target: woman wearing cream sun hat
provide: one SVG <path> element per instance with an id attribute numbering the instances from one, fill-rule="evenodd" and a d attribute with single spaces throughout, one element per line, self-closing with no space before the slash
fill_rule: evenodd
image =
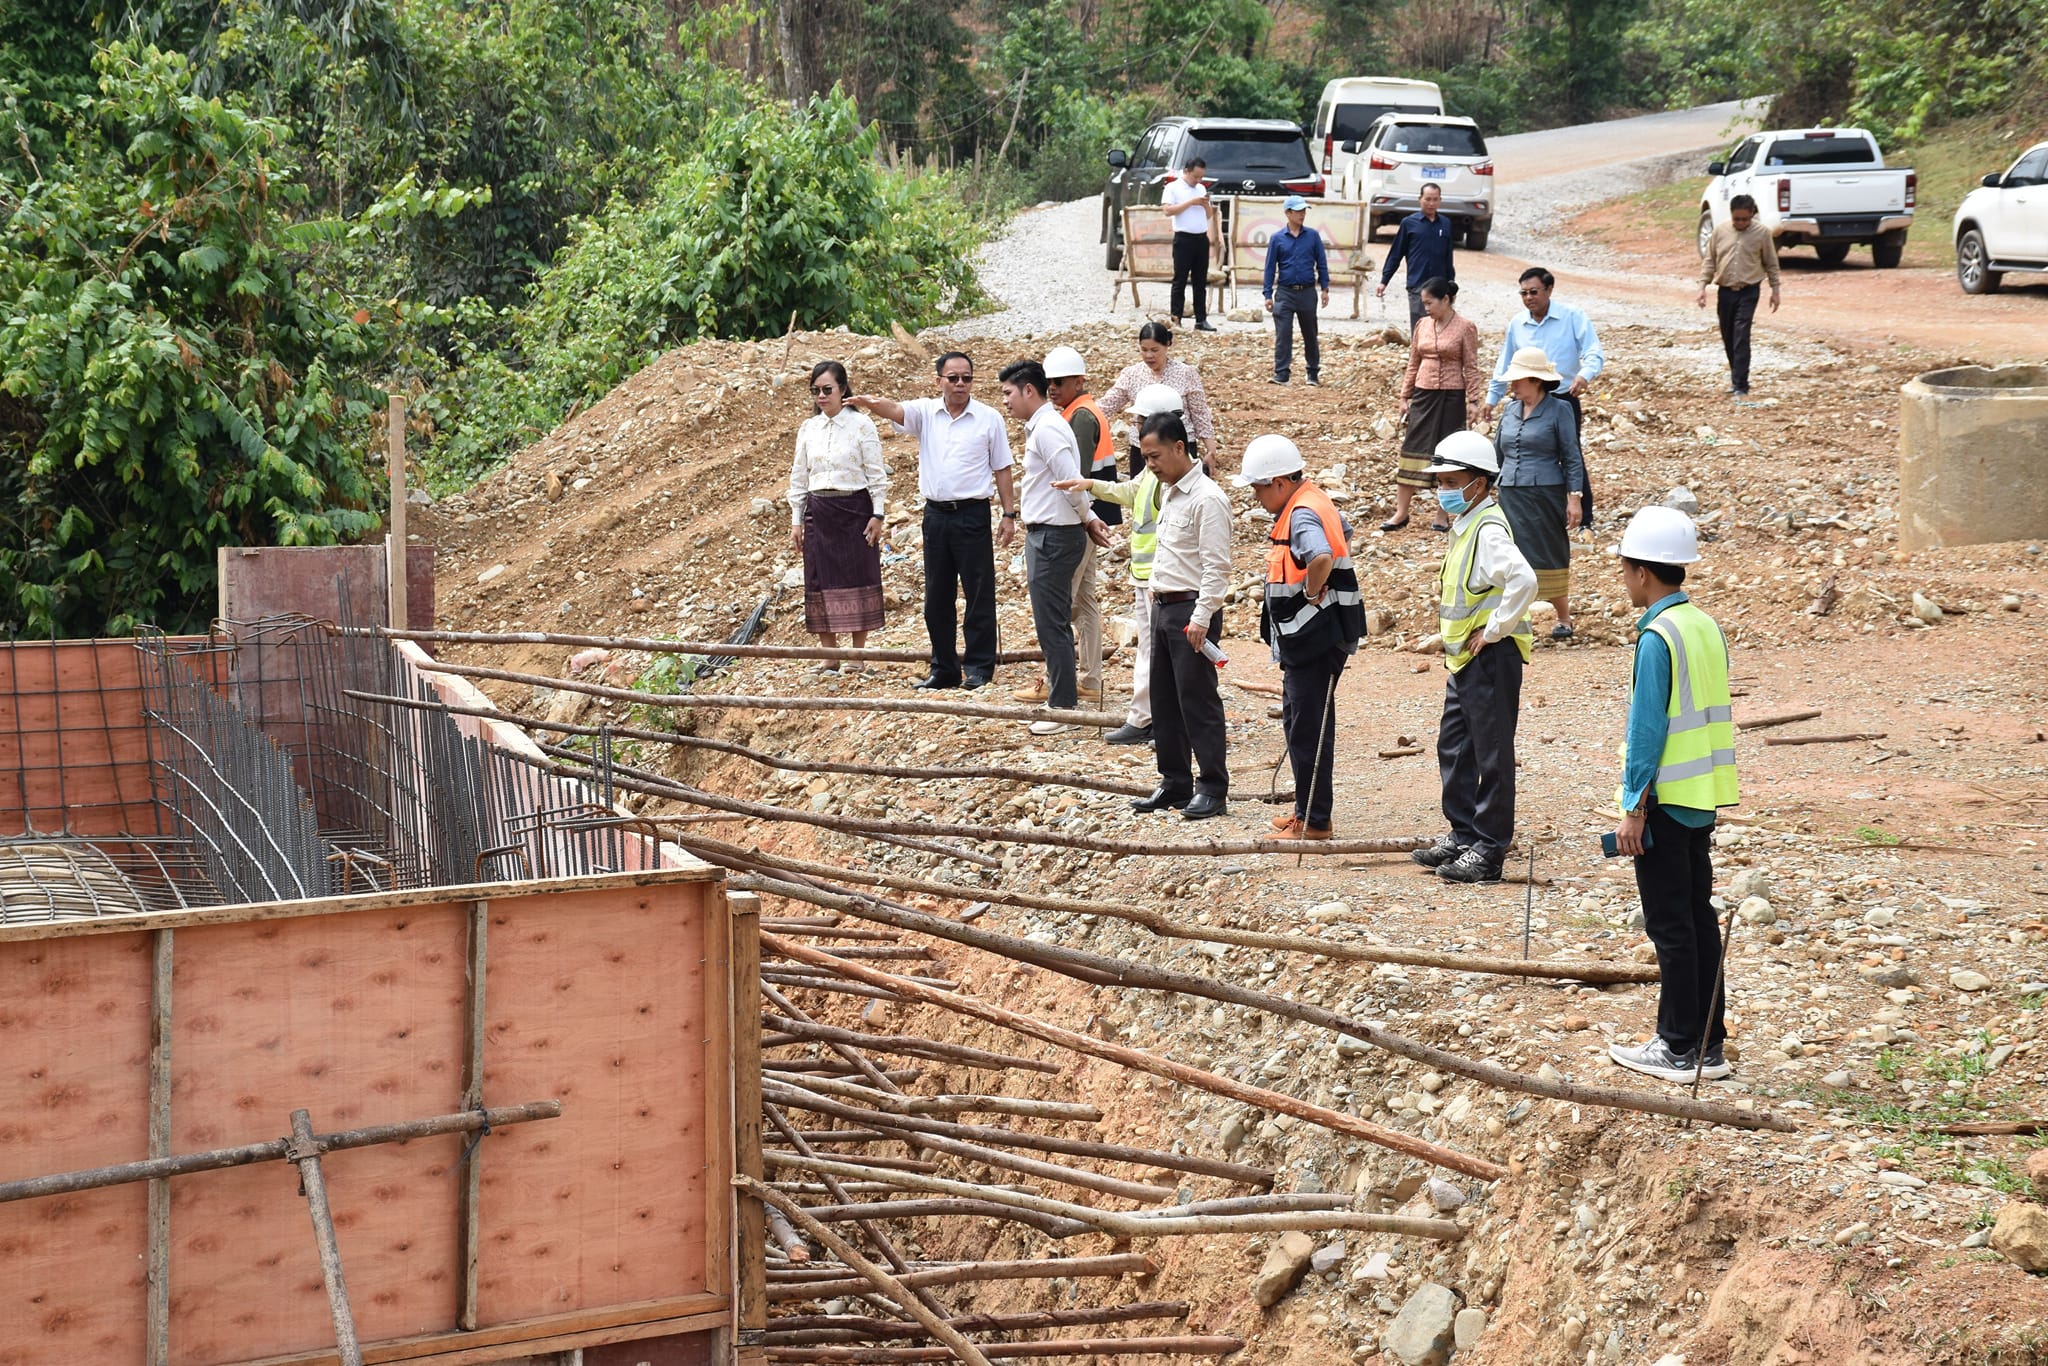
<path id="1" fill-rule="evenodd" d="M 1537 574 L 1538 596 L 1551 602 L 1558 616 L 1550 638 L 1561 641 L 1574 636 L 1569 603 L 1570 529 L 1584 524 L 1588 483 L 1572 408 L 1554 394 L 1563 381 L 1543 349 L 1531 346 L 1516 350 L 1505 374 L 1509 395 L 1501 410 L 1495 441 L 1501 464 L 1498 496 L 1519 547 Z"/>

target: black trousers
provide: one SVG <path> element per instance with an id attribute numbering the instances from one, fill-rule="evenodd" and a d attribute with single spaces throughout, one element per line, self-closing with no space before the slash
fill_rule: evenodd
<path id="1" fill-rule="evenodd" d="M 965 672 L 985 678 L 993 676 L 997 653 L 997 632 L 993 533 L 986 501 L 965 500 L 949 505 L 926 502 L 923 518 L 924 615 L 931 647 L 933 677 L 958 684 L 962 675 L 962 657 L 956 648 L 955 587 L 965 597 Z"/>
<path id="2" fill-rule="evenodd" d="M 1501 861 L 1513 835 L 1516 775 L 1514 743 L 1524 665 L 1518 648 L 1510 638 L 1488 645 L 1448 679 L 1437 745 L 1442 791 L 1442 810 L 1457 844 L 1478 848 L 1490 860 Z"/>
<path id="3" fill-rule="evenodd" d="M 1695 828 L 1679 823 L 1653 802 L 1645 825 L 1651 846 L 1634 860 L 1636 881 L 1644 912 L 1645 930 L 1656 950 L 1661 978 L 1656 1031 L 1676 1055 L 1688 1054 L 1700 1044 L 1704 1027 L 1707 1046 L 1718 1046 L 1726 1036 L 1722 1018 L 1726 993 L 1714 990 L 1722 953 L 1720 930 L 1712 904 L 1711 826 Z"/>
<path id="4" fill-rule="evenodd" d="M 1751 331 L 1760 296 L 1761 284 L 1754 284 L 1741 288 L 1719 287 L 1717 294 L 1717 308 L 1720 331 L 1731 372 L 1732 387 L 1737 391 L 1746 393 L 1749 383 L 1751 356 Z"/>
<path id="5" fill-rule="evenodd" d="M 1332 649 L 1308 661 L 1282 660 L 1282 725 L 1295 782 L 1295 815 L 1316 828 L 1330 828 L 1333 814 L 1333 775 L 1336 731 L 1334 689 L 1349 658 L 1341 649 Z"/>
<path id="6" fill-rule="evenodd" d="M 1293 286 L 1277 285 L 1274 292 L 1272 315 L 1275 327 L 1274 375 L 1283 381 L 1290 376 L 1294 325 L 1299 322 L 1302 338 L 1304 359 L 1308 378 L 1319 378 L 1318 295 L 1314 285 Z"/>
<path id="7" fill-rule="evenodd" d="M 1155 603 L 1152 622 L 1151 685 L 1155 756 L 1162 787 L 1176 795 L 1204 793 L 1221 798 L 1228 794 L 1227 737 L 1217 667 L 1189 645 L 1184 633 L 1196 608 L 1194 602 Z M 1209 640 L 1215 641 L 1223 628 L 1220 611 L 1209 622 Z M 1194 776 L 1193 762 L 1199 762 L 1200 778 Z"/>
<path id="8" fill-rule="evenodd" d="M 1185 288 L 1191 284 L 1193 291 L 1193 312 L 1197 325 L 1206 322 L 1207 289 L 1210 248 L 1207 233 L 1175 232 L 1172 245 L 1173 274 L 1170 289 L 1170 312 L 1177 322 L 1184 316 Z"/>

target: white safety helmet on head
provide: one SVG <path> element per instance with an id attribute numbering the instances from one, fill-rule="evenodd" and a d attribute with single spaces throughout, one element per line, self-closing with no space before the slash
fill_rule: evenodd
<path id="1" fill-rule="evenodd" d="M 1136 393 L 1131 406 L 1133 415 L 1141 421 L 1150 417 L 1169 413 L 1178 415 L 1184 413 L 1184 401 L 1180 393 L 1169 385 L 1162 383 L 1153 383 L 1145 386 Z"/>
<path id="2" fill-rule="evenodd" d="M 1048 380 L 1087 375 L 1085 363 L 1076 349 L 1065 345 L 1052 348 L 1044 357 L 1042 367 Z"/>
<path id="3" fill-rule="evenodd" d="M 1677 509 L 1665 506 L 1647 506 L 1635 513 L 1624 532 L 1619 548 L 1620 555 L 1641 562 L 1670 565 L 1684 565 L 1700 560 L 1696 528 L 1691 518 Z"/>
<path id="4" fill-rule="evenodd" d="M 1453 433 L 1440 441 L 1434 449 L 1434 462 L 1423 472 L 1431 474 L 1472 470 L 1495 478 L 1500 472 L 1498 453 L 1492 441 L 1482 433 L 1468 430 Z"/>
<path id="5" fill-rule="evenodd" d="M 1266 434 L 1255 438 L 1247 445 L 1239 474 L 1233 476 L 1232 482 L 1241 488 L 1265 483 L 1279 476 L 1301 474 L 1305 468 L 1305 462 L 1296 445 L 1288 438 L 1275 434 Z"/>

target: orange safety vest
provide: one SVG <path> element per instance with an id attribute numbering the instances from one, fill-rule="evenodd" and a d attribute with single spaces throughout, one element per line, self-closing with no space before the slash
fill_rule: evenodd
<path id="1" fill-rule="evenodd" d="M 1338 511 L 1323 490 L 1304 479 L 1275 521 L 1270 536 L 1261 636 L 1284 645 L 1332 630 L 1348 646 L 1366 634 L 1362 598 Z M 1305 592 L 1306 565 L 1297 564 L 1290 544 L 1293 513 L 1303 506 L 1316 514 L 1332 550 L 1333 565 L 1322 606 L 1308 599 Z"/>
<path id="2" fill-rule="evenodd" d="M 1097 424 L 1097 440 L 1093 453 L 1088 453 L 1085 477 L 1114 480 L 1116 476 L 1116 464 L 1108 421 L 1093 396 L 1084 393 L 1062 411 L 1062 416 L 1070 422 L 1075 410 L 1085 409 L 1091 413 Z"/>

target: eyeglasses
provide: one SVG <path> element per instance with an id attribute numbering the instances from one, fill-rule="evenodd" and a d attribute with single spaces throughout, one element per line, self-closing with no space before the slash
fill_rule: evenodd
<path id="1" fill-rule="evenodd" d="M 1541 293 L 1540 287 L 1521 288 L 1518 293 L 1522 297 L 1534 297 Z"/>
<path id="2" fill-rule="evenodd" d="M 813 385 L 810 389 L 811 394 L 822 397 L 831 396 L 838 392 L 836 385 L 829 385 L 819 386 Z"/>
<path id="3" fill-rule="evenodd" d="M 959 384 L 972 384 L 974 376 L 970 373 L 965 375 L 949 374 L 941 376 L 943 382 Z"/>

